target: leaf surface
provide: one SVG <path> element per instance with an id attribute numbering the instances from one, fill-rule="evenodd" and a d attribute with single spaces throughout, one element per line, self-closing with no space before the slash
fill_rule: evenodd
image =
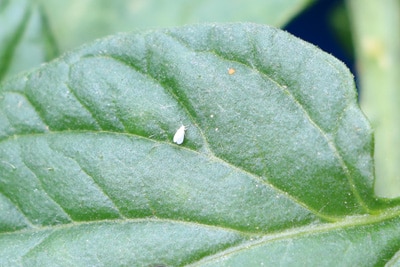
<path id="1" fill-rule="evenodd" d="M 352 76 L 342 63 L 311 45 L 277 29 L 253 24 L 211 24 L 111 36 L 76 50 L 34 71 L 6 81 L 0 87 L 0 265 L 46 266 L 87 265 L 211 265 L 242 266 L 247 262 L 255 265 L 272 262 L 283 265 L 334 264 L 340 256 L 344 265 L 372 265 L 398 261 L 395 255 L 399 248 L 399 210 L 395 203 L 380 203 L 373 196 L 372 130 L 358 107 Z M 188 128 L 182 145 L 174 144 L 172 138 L 182 124 Z"/>

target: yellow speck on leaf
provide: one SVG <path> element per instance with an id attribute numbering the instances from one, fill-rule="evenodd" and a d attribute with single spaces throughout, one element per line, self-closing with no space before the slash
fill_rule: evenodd
<path id="1" fill-rule="evenodd" d="M 235 69 L 231 68 L 228 69 L 228 74 L 231 75 L 233 75 L 235 73 Z"/>

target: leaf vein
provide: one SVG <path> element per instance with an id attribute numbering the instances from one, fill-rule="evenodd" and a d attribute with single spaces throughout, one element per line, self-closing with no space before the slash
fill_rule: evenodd
<path id="1" fill-rule="evenodd" d="M 33 250 L 39 246 L 49 238 L 54 232 L 55 231 L 49 231 L 46 236 L 42 236 L 44 237 L 42 238 L 36 243 L 31 247 L 30 246 L 29 250 L 24 253 L 21 258 L 23 259 L 24 258 L 28 256 Z"/>
<path id="2" fill-rule="evenodd" d="M 338 161 L 347 179 L 351 189 L 354 195 L 360 204 L 366 212 L 369 212 L 369 209 L 361 197 L 356 187 L 353 179 L 347 166 L 334 141 L 329 138 L 328 134 L 320 127 L 310 115 L 306 108 L 302 105 L 298 99 L 283 85 L 279 83 L 279 81 L 275 80 L 267 73 L 263 71 L 258 68 L 251 65 L 247 62 L 242 62 L 238 60 L 232 59 L 227 58 L 220 54 L 215 50 L 195 50 L 182 40 L 167 32 L 165 32 L 165 35 L 171 38 L 191 51 L 203 53 L 209 53 L 214 55 L 221 59 L 230 61 L 241 64 L 254 71 L 260 74 L 260 76 L 265 78 L 277 85 L 287 96 L 291 98 L 294 103 L 296 104 L 313 127 L 318 130 L 323 137 L 326 141 L 332 152 Z"/>
<path id="3" fill-rule="evenodd" d="M 60 208 L 60 209 L 64 214 L 68 220 L 73 221 L 70 216 L 68 212 L 63 208 L 61 204 L 58 203 L 54 197 L 53 197 L 47 192 L 46 187 L 43 186 L 43 183 L 39 176 L 37 175 L 36 174 L 30 166 L 26 163 L 24 158 L 21 158 L 21 160 L 24 165 L 34 176 L 38 182 L 40 187 L 42 188 L 42 190 L 56 206 Z"/>
<path id="4" fill-rule="evenodd" d="M 68 88 L 68 89 L 74 97 L 85 110 L 89 113 L 93 120 L 96 124 L 96 127 L 100 130 L 102 130 L 102 128 L 98 120 L 95 116 L 91 110 L 77 95 L 74 89 L 67 83 L 65 83 L 66 88 Z"/>
<path id="5" fill-rule="evenodd" d="M 4 187 L 0 187 L 0 194 L 8 200 L 15 208 L 23 217 L 26 222 L 27 226 L 29 226 L 31 228 L 36 228 L 36 227 L 30 220 L 22 210 L 18 203 L 14 202 L 10 197 L 6 195 L 4 191 L 2 190 L 3 188 Z"/>
<path id="6" fill-rule="evenodd" d="M 46 122 L 43 115 L 41 114 L 40 109 L 34 102 L 32 102 L 28 95 L 24 93 L 16 91 L 8 90 L 6 91 L 2 91 L 5 93 L 15 94 L 20 96 L 24 98 L 34 109 L 34 110 L 40 119 L 41 121 L 44 125 L 46 130 L 49 130 L 49 126 Z"/>
<path id="7" fill-rule="evenodd" d="M 142 70 L 140 67 L 136 66 L 122 58 L 118 57 L 114 55 L 102 55 L 102 57 L 108 57 L 122 63 L 150 79 L 150 80 L 164 89 L 166 93 L 167 93 L 176 100 L 177 105 L 181 105 L 180 106 L 184 111 L 193 124 L 197 129 L 202 137 L 206 152 L 211 155 L 214 155 L 214 153 L 210 147 L 206 137 L 204 133 L 200 128 L 198 125 L 198 123 L 195 118 L 186 106 L 181 104 L 183 101 L 179 99 L 179 98 L 170 88 L 170 87 L 162 83 L 150 74 L 148 65 L 146 71 Z"/>
<path id="8" fill-rule="evenodd" d="M 92 180 L 94 185 L 107 197 L 113 206 L 113 207 L 118 213 L 121 217 L 125 219 L 126 218 L 121 212 L 118 207 L 110 196 L 99 184 L 96 180 L 93 175 L 92 175 L 84 168 L 82 166 L 76 159 L 69 156 L 64 153 L 63 153 L 52 148 L 54 150 L 61 154 L 66 158 L 67 158 L 76 163 L 84 174 Z"/>

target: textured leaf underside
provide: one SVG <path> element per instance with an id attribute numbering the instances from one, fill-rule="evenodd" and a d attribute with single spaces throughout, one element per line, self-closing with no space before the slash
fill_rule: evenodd
<path id="1" fill-rule="evenodd" d="M 357 105 L 352 76 L 342 63 L 312 46 L 277 29 L 251 24 L 202 25 L 112 36 L 72 52 L 38 69 L 7 81 L 0 87 L 0 242 L 0 265 L 20 264 L 26 266 L 63 265 L 187 265 L 243 266 L 247 263 L 306 264 L 321 261 L 336 263 L 339 254 L 344 265 L 387 262 L 399 248 L 399 212 L 377 204 L 373 196 L 372 136 L 370 127 Z M 182 124 L 188 128 L 182 145 L 173 144 L 172 137 Z"/>

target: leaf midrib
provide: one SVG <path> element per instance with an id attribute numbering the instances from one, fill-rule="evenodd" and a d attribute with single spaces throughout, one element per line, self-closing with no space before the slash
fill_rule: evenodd
<path id="1" fill-rule="evenodd" d="M 302 226 L 284 230 L 279 232 L 263 233 L 256 233 L 240 231 L 233 229 L 219 226 L 204 224 L 196 222 L 168 219 L 151 218 L 129 219 L 117 219 L 83 222 L 77 222 L 73 221 L 69 224 L 65 224 L 22 229 L 17 231 L 0 233 L 0 235 L 14 235 L 34 233 L 41 231 L 46 231 L 50 230 L 48 234 L 28 250 L 22 257 L 26 256 L 31 251 L 49 238 L 58 230 L 70 229 L 84 225 L 106 224 L 149 223 L 158 223 L 163 222 L 177 224 L 185 224 L 193 226 L 231 232 L 243 237 L 248 240 L 231 246 L 216 253 L 210 254 L 194 262 L 189 263 L 189 266 L 207 263 L 215 260 L 221 258 L 246 250 L 269 243 L 287 239 L 291 239 L 302 236 L 329 232 L 334 230 L 338 230 L 352 227 L 363 226 L 380 223 L 400 216 L 400 207 L 388 209 L 379 215 L 356 216 L 348 217 L 333 223 L 326 223 L 315 225 Z"/>
<path id="2" fill-rule="evenodd" d="M 205 264 L 208 262 L 217 261 L 215 260 L 225 258 L 229 255 L 235 254 L 255 247 L 265 245 L 265 244 L 287 239 L 292 240 L 297 237 L 316 234 L 325 233 L 335 230 L 342 230 L 347 228 L 351 228 L 359 226 L 363 226 L 380 223 L 400 216 L 400 208 L 397 207 L 392 209 L 388 209 L 380 214 L 378 215 L 356 216 L 352 216 L 336 222 L 330 223 L 326 223 L 315 226 L 312 225 L 297 227 L 279 232 L 275 232 L 261 236 L 260 238 L 249 239 L 249 241 L 242 242 L 220 252 L 204 257 L 198 261 L 192 263 L 188 266 L 195 266 Z"/>
<path id="3" fill-rule="evenodd" d="M 173 144 L 171 142 L 156 140 L 143 136 L 132 133 L 104 131 L 95 131 L 81 130 L 79 131 L 51 131 L 43 133 L 34 133 L 23 135 L 15 135 L 6 139 L 0 140 L 0 144 L 6 141 L 15 141 L 20 136 L 24 138 L 29 137 L 33 137 L 33 138 L 50 135 L 59 135 L 92 134 L 99 134 L 116 135 L 139 138 L 150 142 L 172 146 L 176 146 L 180 149 L 186 150 L 190 152 L 209 159 L 219 164 L 224 165 L 233 170 L 235 170 L 264 185 L 274 190 L 278 194 L 283 195 L 294 203 L 304 208 L 317 217 L 324 220 L 333 222 L 341 220 L 343 218 L 321 213 L 314 209 L 313 209 L 300 200 L 276 187 L 264 179 L 246 170 L 232 164 L 219 157 L 212 154 L 206 154 L 190 148 Z M 115 204 L 114 200 L 106 194 L 104 195 L 114 204 L 118 211 L 119 216 L 126 217 L 119 211 L 119 207 Z M 88 175 L 97 186 L 101 188 L 101 192 L 105 190 L 97 183 L 91 175 Z M 69 213 L 62 209 L 68 217 L 71 217 Z M 33 174 L 37 177 L 36 173 L 29 168 Z M 14 204 L 14 206 L 18 207 L 11 199 L 10 202 Z M 41 188 L 46 192 L 45 187 Z M 84 171 L 79 164 L 77 165 Z M 59 205 L 54 199 L 53 201 Z M 72 218 L 71 222 L 75 222 Z M 22 211 L 18 208 L 20 212 Z M 26 217 L 24 213 L 22 214 Z"/>

